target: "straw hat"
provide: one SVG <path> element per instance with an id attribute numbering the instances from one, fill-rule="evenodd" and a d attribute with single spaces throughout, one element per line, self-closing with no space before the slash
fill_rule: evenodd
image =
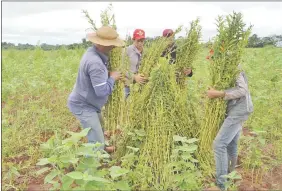
<path id="1" fill-rule="evenodd" d="M 125 42 L 121 39 L 117 36 L 119 36 L 117 32 L 112 28 L 108 26 L 103 26 L 97 30 L 96 33 L 91 33 L 87 35 L 88 40 L 95 44 L 98 44 L 104 46 L 115 46 L 120 47 L 125 45 Z"/>

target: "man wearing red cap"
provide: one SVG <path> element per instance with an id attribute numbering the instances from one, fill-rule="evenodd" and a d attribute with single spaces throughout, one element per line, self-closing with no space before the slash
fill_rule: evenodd
<path id="1" fill-rule="evenodd" d="M 134 84 L 135 82 L 143 85 L 146 81 L 146 79 L 142 74 L 138 74 L 138 72 L 141 62 L 141 60 L 143 49 L 145 38 L 145 34 L 144 30 L 140 29 L 136 29 L 133 34 L 133 44 L 128 47 L 127 50 L 127 56 L 129 57 L 130 65 L 130 69 L 129 73 L 134 75 L 130 78 L 128 74 L 127 77 L 129 79 L 132 79 Z M 126 99 L 129 96 L 130 92 L 130 91 L 128 84 L 125 88 Z"/>
<path id="2" fill-rule="evenodd" d="M 162 54 L 161 57 L 166 57 L 168 60 L 168 54 L 170 54 L 170 58 L 169 63 L 171 64 L 175 64 L 176 58 L 176 51 L 177 47 L 174 41 L 172 41 L 172 42 L 166 49 Z M 173 40 L 172 36 L 174 32 L 173 31 L 172 29 L 165 29 L 163 32 L 163 37 L 170 38 Z M 191 68 L 186 68 L 188 69 L 184 69 L 184 74 L 190 77 L 192 77 L 193 73 Z"/>

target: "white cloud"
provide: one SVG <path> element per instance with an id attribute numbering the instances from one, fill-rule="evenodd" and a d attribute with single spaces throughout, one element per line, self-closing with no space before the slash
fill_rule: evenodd
<path id="1" fill-rule="evenodd" d="M 131 35 L 134 29 L 141 28 L 145 30 L 147 36 L 158 36 L 162 34 L 162 30 L 166 28 L 176 29 L 180 24 L 188 27 L 190 22 L 198 17 L 201 19 L 200 23 L 203 29 L 203 40 L 207 40 L 216 34 L 216 29 L 215 20 L 218 15 L 225 15 L 229 13 L 233 10 L 243 12 L 245 22 L 254 24 L 253 33 L 257 33 L 260 36 L 265 36 L 273 34 L 282 34 L 282 26 L 279 21 L 282 16 L 282 3 L 267 2 L 259 3 L 238 3 L 178 2 L 114 2 L 113 5 L 119 34 L 123 39 L 126 35 L 128 31 Z M 19 2 L 3 2 L 2 35 L 4 41 L 36 44 L 39 39 L 42 42 L 53 44 L 58 44 L 62 43 L 67 44 L 81 41 L 85 36 L 85 30 L 90 26 L 82 13 L 82 9 L 87 9 L 90 15 L 100 27 L 100 14 L 107 6 L 108 2 L 66 2 L 62 3 L 46 2 L 21 3 Z"/>

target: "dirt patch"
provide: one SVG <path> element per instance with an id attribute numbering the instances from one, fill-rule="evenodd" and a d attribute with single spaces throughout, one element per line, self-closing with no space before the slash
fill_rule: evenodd
<path id="1" fill-rule="evenodd" d="M 40 140 L 41 142 L 45 142 L 49 139 L 54 135 L 54 132 L 44 132 L 40 134 Z"/>
<path id="2" fill-rule="evenodd" d="M 8 113 L 13 116 L 16 116 L 17 112 L 17 109 L 16 108 L 12 108 Z"/>
<path id="3" fill-rule="evenodd" d="M 80 126 L 80 124 L 78 120 L 75 120 L 70 126 L 70 131 L 75 132 L 80 132 L 82 130 Z"/>
<path id="4" fill-rule="evenodd" d="M 273 144 L 266 144 L 263 149 L 264 156 L 265 155 L 269 157 L 275 158 L 275 148 Z"/>
<path id="5" fill-rule="evenodd" d="M 48 171 L 36 177 L 31 177 L 28 181 L 27 187 L 27 191 L 34 191 L 49 190 L 52 186 L 52 184 L 44 184 L 44 180 L 45 176 L 51 171 Z M 33 168 L 33 171 L 37 171 L 41 169 L 41 167 L 37 167 L 39 166 Z M 46 167 L 51 167 L 51 165 L 46 165 Z"/>
<path id="6" fill-rule="evenodd" d="M 243 135 L 246 136 L 251 136 L 256 137 L 257 135 L 257 134 L 253 132 L 249 129 L 247 127 L 243 127 L 242 132 L 243 130 Z"/>
<path id="7" fill-rule="evenodd" d="M 43 178 L 41 179 L 32 179 L 29 183 L 27 187 L 27 191 L 37 191 L 48 190 L 53 186 L 50 184 L 43 184 L 44 182 Z"/>
<path id="8" fill-rule="evenodd" d="M 251 170 L 241 169 L 241 168 L 236 170 L 242 175 L 242 179 L 238 188 L 239 191 L 250 191 L 255 190 L 253 191 L 262 190 L 282 190 L 282 165 L 275 167 L 274 169 L 268 172 L 264 173 L 263 173 L 261 181 L 259 181 L 255 182 L 255 178 L 256 174 L 252 175 Z"/>
<path id="9" fill-rule="evenodd" d="M 25 102 L 32 100 L 39 100 L 40 98 L 40 96 L 39 96 L 25 95 L 23 99 Z"/>
<path id="10" fill-rule="evenodd" d="M 1 107 L 2 109 L 5 108 L 6 102 L 4 101 L 1 102 Z"/>
<path id="11" fill-rule="evenodd" d="M 4 162 L 8 162 L 17 163 L 15 164 L 23 163 L 25 161 L 29 160 L 30 156 L 29 156 L 25 154 L 23 155 L 10 158 L 8 158 L 4 159 Z"/>
<path id="12" fill-rule="evenodd" d="M 282 165 L 279 165 L 269 172 L 264 176 L 264 181 L 269 183 L 272 186 L 271 189 L 280 190 L 282 190 Z"/>

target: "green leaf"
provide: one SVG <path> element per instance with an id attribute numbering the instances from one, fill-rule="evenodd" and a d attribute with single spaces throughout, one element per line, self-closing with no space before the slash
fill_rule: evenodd
<path id="1" fill-rule="evenodd" d="M 79 132 L 75 132 L 67 131 L 67 133 L 68 133 L 73 137 L 78 137 L 76 138 L 80 137 L 84 137 L 87 136 L 88 133 L 91 128 L 87 128 L 83 129 L 83 130 Z"/>
<path id="2" fill-rule="evenodd" d="M 77 163 L 79 159 L 74 157 L 73 155 L 62 155 L 64 156 L 60 156 L 59 160 L 63 163 L 69 163 L 76 164 Z"/>
<path id="3" fill-rule="evenodd" d="M 101 155 L 101 159 L 110 159 L 111 157 L 111 155 L 107 153 L 105 153 Z"/>
<path id="4" fill-rule="evenodd" d="M 40 161 L 35 165 L 45 165 L 50 163 L 48 159 L 49 158 L 44 158 L 40 159 Z"/>
<path id="5" fill-rule="evenodd" d="M 136 135 L 141 136 L 142 137 L 146 135 L 146 133 L 144 129 L 139 129 L 141 130 L 135 130 Z"/>
<path id="6" fill-rule="evenodd" d="M 199 140 L 200 139 L 193 138 L 192 139 L 188 139 L 187 142 L 187 143 L 191 143 L 190 144 L 195 142 Z"/>
<path id="7" fill-rule="evenodd" d="M 74 180 L 68 176 L 63 176 L 62 181 L 62 190 L 70 190 L 71 187 L 70 187 Z"/>
<path id="8" fill-rule="evenodd" d="M 78 136 L 80 136 L 82 139 L 82 137 L 86 137 L 88 133 L 91 129 L 92 128 L 87 128 L 83 129 L 80 133 L 79 131 Z"/>
<path id="9" fill-rule="evenodd" d="M 233 178 L 236 174 L 238 172 L 235 171 L 233 171 L 227 175 L 229 178 Z"/>
<path id="10" fill-rule="evenodd" d="M 125 156 L 121 157 L 121 161 L 123 162 L 130 161 L 135 160 L 133 159 L 137 156 L 133 153 L 129 153 L 131 154 L 126 154 Z"/>
<path id="11" fill-rule="evenodd" d="M 20 176 L 20 174 L 17 169 L 18 168 L 12 167 L 11 168 L 12 175 L 13 174 L 17 175 L 15 176 Z"/>
<path id="12" fill-rule="evenodd" d="M 45 143 L 44 143 L 40 145 L 40 149 L 43 150 L 49 150 L 53 148 L 49 145 L 51 144 Z"/>
<path id="13" fill-rule="evenodd" d="M 79 160 L 79 158 L 72 158 L 68 160 L 70 161 L 69 162 L 73 164 L 77 164 Z"/>
<path id="14" fill-rule="evenodd" d="M 193 158 L 191 158 L 190 161 L 196 163 L 200 162 L 199 161 Z"/>
<path id="15" fill-rule="evenodd" d="M 182 182 L 185 177 L 184 176 L 180 174 L 177 174 L 173 176 L 173 180 L 176 182 Z"/>
<path id="16" fill-rule="evenodd" d="M 78 143 L 78 141 L 82 138 L 78 137 L 72 137 L 68 138 L 62 141 L 63 144 L 66 145 L 71 146 Z"/>
<path id="17" fill-rule="evenodd" d="M 60 183 L 56 182 L 51 183 L 53 184 L 52 190 L 53 189 L 54 190 L 58 190 L 59 187 L 60 189 Z"/>
<path id="18" fill-rule="evenodd" d="M 57 159 L 58 161 L 57 156 L 50 156 L 52 157 L 48 158 L 48 160 L 50 163 L 54 163 L 58 162 Z"/>
<path id="19" fill-rule="evenodd" d="M 84 185 L 85 183 L 86 182 L 82 179 L 77 179 L 76 181 L 75 179 L 75 184 L 78 185 Z"/>
<path id="20" fill-rule="evenodd" d="M 88 166 L 90 167 L 88 168 L 96 168 L 100 166 L 101 166 L 101 165 L 97 159 L 91 158 L 85 158 L 82 160 L 82 164 L 83 163 Z"/>
<path id="21" fill-rule="evenodd" d="M 60 155 L 59 160 L 63 163 L 69 163 L 69 159 L 71 159 L 69 157 L 71 156 L 63 156 L 65 155 L 61 156 Z"/>
<path id="22" fill-rule="evenodd" d="M 83 180 L 88 181 L 95 181 L 99 182 L 110 183 L 110 181 L 104 178 L 92 176 L 91 175 L 87 175 L 89 176 L 83 178 Z"/>
<path id="23" fill-rule="evenodd" d="M 55 170 L 53 170 L 46 176 L 44 180 L 44 184 L 50 183 L 58 174 L 58 171 L 54 169 Z"/>
<path id="24" fill-rule="evenodd" d="M 265 145 L 266 140 L 262 138 L 259 138 L 258 141 L 263 145 Z"/>
<path id="25" fill-rule="evenodd" d="M 128 132 L 127 135 L 132 136 L 134 136 L 134 133 L 130 132 Z"/>
<path id="26" fill-rule="evenodd" d="M 196 150 L 197 150 L 197 145 L 191 145 L 189 146 L 182 146 L 178 147 L 179 150 L 188 152 L 192 152 Z"/>
<path id="27" fill-rule="evenodd" d="M 95 156 L 94 152 L 92 148 L 82 147 L 77 150 L 76 155 L 81 156 L 87 156 L 85 155 L 91 156 Z"/>
<path id="28" fill-rule="evenodd" d="M 132 147 L 130 146 L 126 146 L 127 148 L 133 150 L 135 152 L 139 151 L 139 148 Z"/>
<path id="29" fill-rule="evenodd" d="M 82 190 L 108 190 L 106 185 L 109 185 L 107 184 L 102 183 L 100 182 L 92 181 L 87 183 L 86 182 L 85 189 Z"/>
<path id="30" fill-rule="evenodd" d="M 83 179 L 83 173 L 76 171 L 72 172 L 71 172 L 65 175 L 68 176 L 73 179 L 78 180 Z"/>
<path id="31" fill-rule="evenodd" d="M 123 181 L 119 181 L 115 183 L 115 188 L 121 190 L 131 190 L 131 189 L 127 182 Z"/>
<path id="32" fill-rule="evenodd" d="M 104 170 L 100 170 L 96 172 L 95 171 L 95 176 L 103 177 L 107 175 L 108 173 L 108 171 L 103 169 Z"/>
<path id="33" fill-rule="evenodd" d="M 191 153 L 184 153 L 181 155 L 182 159 L 187 160 L 193 157 L 189 154 Z"/>
<path id="34" fill-rule="evenodd" d="M 100 142 L 98 145 L 98 143 L 92 144 L 94 143 L 85 143 L 81 145 L 87 148 L 92 148 L 90 149 L 96 148 L 100 146 Z M 82 146 L 82 148 L 83 148 L 83 147 Z"/>
<path id="35" fill-rule="evenodd" d="M 239 180 L 243 179 L 241 178 L 243 177 L 239 174 L 236 174 L 234 177 L 234 179 Z"/>
<path id="36" fill-rule="evenodd" d="M 128 173 L 130 171 L 128 170 L 120 168 L 122 167 L 117 166 L 113 166 L 108 170 L 110 170 L 110 174 L 113 179 L 114 179 Z"/>
<path id="37" fill-rule="evenodd" d="M 189 146 L 188 147 L 188 152 L 191 152 L 197 150 L 198 146 L 196 145 L 191 145 Z"/>
<path id="38" fill-rule="evenodd" d="M 46 168 L 43 168 L 37 171 L 36 174 L 39 175 L 40 175 L 48 171 L 49 170 L 51 169 L 48 167 L 44 167 Z"/>
<path id="39" fill-rule="evenodd" d="M 174 134 L 173 139 L 175 142 L 180 142 L 178 141 L 182 142 L 186 142 L 187 141 L 186 137 L 182 137 L 177 135 L 175 135 Z"/>

